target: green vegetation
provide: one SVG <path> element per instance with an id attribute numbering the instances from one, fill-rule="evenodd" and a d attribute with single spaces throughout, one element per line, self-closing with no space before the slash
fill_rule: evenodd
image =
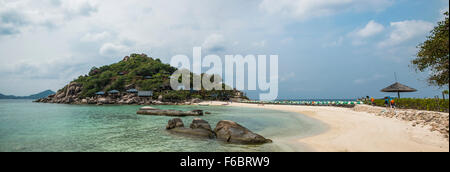
<path id="1" fill-rule="evenodd" d="M 399 99 L 395 99 L 396 108 L 409 109 L 425 110 L 430 111 L 449 112 L 449 100 L 439 99 L 424 99 L 406 98 L 403 98 Z M 380 106 L 384 107 L 384 99 L 376 99 L 375 102 L 376 106 Z M 370 104 L 372 102 L 368 101 L 367 100 L 366 104 Z"/>
<path id="2" fill-rule="evenodd" d="M 444 16 L 446 16 L 444 21 L 439 22 L 437 26 L 431 31 L 431 34 L 426 41 L 418 46 L 419 50 L 420 49 L 417 55 L 417 58 L 412 61 L 413 66 L 417 71 L 424 72 L 432 71 L 428 79 L 428 83 L 431 85 L 440 86 L 438 87 L 448 86 L 449 82 L 449 14 L 447 11 Z"/>
<path id="3" fill-rule="evenodd" d="M 446 97 L 445 98 L 446 94 L 448 97 L 449 93 L 449 90 L 446 90 L 442 91 L 443 98 L 445 101 Z"/>
<path id="4" fill-rule="evenodd" d="M 170 77 L 177 69 L 167 64 L 163 64 L 159 59 L 154 59 L 144 54 L 131 54 L 130 57 L 125 57 L 125 59 L 117 63 L 100 67 L 100 68 L 95 67 L 91 68 L 88 75 L 81 76 L 73 81 L 82 84 L 81 98 L 94 96 L 97 91 L 106 91 L 114 90 L 125 91 L 130 88 L 135 88 L 139 90 L 154 91 L 154 98 L 158 98 L 162 94 L 164 101 L 180 101 L 195 98 L 210 100 L 227 100 L 235 95 L 235 91 L 226 90 L 222 91 L 207 91 L 203 89 L 199 91 L 175 91 L 170 88 Z"/>

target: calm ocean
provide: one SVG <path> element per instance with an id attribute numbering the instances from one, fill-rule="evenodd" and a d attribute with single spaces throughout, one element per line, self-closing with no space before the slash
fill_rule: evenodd
<path id="1" fill-rule="evenodd" d="M 200 109 L 211 112 L 213 114 L 202 116 L 214 128 L 217 122 L 221 120 L 232 120 L 237 122 L 257 133 L 274 140 L 274 144 L 254 145 L 242 145 L 228 144 L 214 140 L 185 137 L 171 134 L 165 130 L 165 126 L 171 117 L 155 116 L 147 116 L 135 115 L 140 106 L 134 105 L 107 105 L 103 106 L 89 105 L 73 105 L 32 103 L 32 100 L 0 100 L 0 151 L 88 151 L 121 151 L 182 152 L 191 151 L 195 152 L 238 151 L 253 152 L 288 151 L 277 143 L 277 138 L 289 137 L 296 135 L 307 136 L 323 131 L 325 127 L 319 122 L 301 115 L 293 113 L 252 108 L 243 108 L 220 106 L 153 106 L 162 109 L 170 109 L 185 110 Z M 194 117 L 183 117 L 184 126 L 189 126 Z"/>

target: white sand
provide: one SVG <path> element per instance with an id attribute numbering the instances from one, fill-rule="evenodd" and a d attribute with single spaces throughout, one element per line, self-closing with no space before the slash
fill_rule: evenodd
<path id="1" fill-rule="evenodd" d="M 228 106 L 262 108 L 299 113 L 318 120 L 328 125 L 329 129 L 325 132 L 318 135 L 305 138 L 298 138 L 294 139 L 291 137 L 281 141 L 289 144 L 293 147 L 297 146 L 303 148 L 305 144 L 314 151 L 325 152 L 395 152 L 449 152 L 449 141 L 441 134 L 437 132 L 431 132 L 426 128 L 418 127 L 414 127 L 408 122 L 395 119 L 382 117 L 364 112 L 356 112 L 349 108 L 329 107 L 305 106 L 277 105 L 268 105 L 262 106 L 253 104 L 233 103 Z M 212 105 L 223 105 L 223 102 L 203 102 Z M 294 147 L 292 150 L 296 150 Z"/>

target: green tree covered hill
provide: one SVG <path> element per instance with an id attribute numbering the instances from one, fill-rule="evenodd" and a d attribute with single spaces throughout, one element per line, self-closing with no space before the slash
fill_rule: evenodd
<path id="1" fill-rule="evenodd" d="M 193 98 L 197 98 L 207 100 L 227 100 L 230 98 L 234 97 L 237 91 L 233 90 L 224 90 L 218 91 L 214 90 L 210 91 L 203 90 L 197 91 L 184 90 L 178 91 L 172 90 L 170 86 L 170 76 L 178 69 L 166 64 L 162 63 L 159 59 L 155 59 L 144 54 L 132 54 L 126 57 L 120 62 L 100 67 L 93 67 L 87 75 L 81 76 L 73 81 L 82 85 L 81 92 L 79 98 L 94 97 L 96 92 L 102 91 L 106 92 L 112 90 L 126 91 L 128 89 L 134 88 L 139 90 L 154 91 L 154 98 L 156 98 L 162 94 L 165 100 L 185 100 Z M 63 89 L 67 89 L 66 85 Z"/>

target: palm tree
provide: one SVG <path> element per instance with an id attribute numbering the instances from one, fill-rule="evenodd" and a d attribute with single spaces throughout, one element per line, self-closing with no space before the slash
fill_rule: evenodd
<path id="1" fill-rule="evenodd" d="M 445 101 L 445 95 L 449 95 L 449 90 L 444 90 L 442 93 L 443 98 Z"/>

